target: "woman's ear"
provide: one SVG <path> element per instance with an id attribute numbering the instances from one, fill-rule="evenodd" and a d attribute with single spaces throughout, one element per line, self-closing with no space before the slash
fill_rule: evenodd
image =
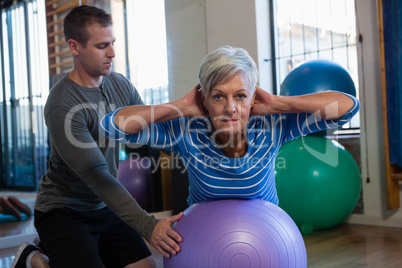
<path id="1" fill-rule="evenodd" d="M 201 89 L 199 92 L 202 103 L 205 109 L 206 107 L 207 109 L 206 102 L 206 98 L 205 98 L 203 90 Z"/>
<path id="2" fill-rule="evenodd" d="M 251 104 L 250 109 L 252 109 L 254 105 L 255 99 L 257 94 L 257 90 L 255 90 L 253 95 Z"/>

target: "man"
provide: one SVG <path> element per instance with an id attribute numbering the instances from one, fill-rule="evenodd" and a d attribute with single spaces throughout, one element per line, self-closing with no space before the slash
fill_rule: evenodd
<path id="1" fill-rule="evenodd" d="M 45 119 L 51 140 L 51 150 L 48 170 L 40 182 L 35 207 L 35 225 L 41 241 L 40 246 L 49 258 L 49 266 L 54 267 L 148 267 L 156 266 L 150 252 L 142 238 L 143 237 L 166 257 L 181 250 L 177 242 L 181 242 L 181 237 L 169 226 L 182 217 L 182 213 L 168 218 L 158 220 L 140 208 L 135 200 L 115 178 L 117 171 L 119 152 L 119 145 L 105 138 L 99 131 L 98 124 L 103 115 L 119 107 L 130 105 L 141 104 L 142 100 L 131 83 L 121 75 L 111 71 L 112 61 L 115 56 L 114 45 L 115 39 L 110 15 L 101 9 L 84 5 L 72 9 L 64 20 L 64 30 L 65 38 L 74 59 L 74 68 L 52 88 L 45 106 Z M 38 264 L 47 265 L 46 259 L 36 246 L 27 242 L 19 248 L 12 267 L 25 267 L 38 260 Z"/>

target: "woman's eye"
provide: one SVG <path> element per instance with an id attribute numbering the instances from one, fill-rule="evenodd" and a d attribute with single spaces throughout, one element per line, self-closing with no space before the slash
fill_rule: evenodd
<path id="1" fill-rule="evenodd" d="M 237 95 L 237 98 L 241 100 L 245 99 L 246 97 L 246 95 L 244 94 L 241 94 Z"/>
<path id="2" fill-rule="evenodd" d="M 212 97 L 216 100 L 218 100 L 222 99 L 222 95 L 215 95 Z"/>

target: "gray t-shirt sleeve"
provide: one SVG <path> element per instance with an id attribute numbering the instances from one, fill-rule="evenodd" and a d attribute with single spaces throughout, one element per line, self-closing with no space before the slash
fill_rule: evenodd
<path id="1" fill-rule="evenodd" d="M 103 202 L 117 215 L 130 226 L 137 230 L 149 241 L 157 220 L 140 207 L 136 201 L 124 187 L 110 173 L 109 168 L 101 151 L 88 130 L 86 123 L 86 119 L 79 113 L 74 113 L 74 111 L 67 111 L 62 108 L 55 108 L 47 114 L 46 119 L 50 137 L 59 154 L 62 159 Z M 72 189 L 72 194 L 79 192 L 79 189 Z"/>
<path id="2" fill-rule="evenodd" d="M 118 162 L 119 147 L 111 141 L 99 135 L 99 117 L 104 113 L 100 107 L 105 107 L 104 103 L 119 107 L 134 104 L 142 103 L 140 96 L 130 81 L 120 74 L 111 73 L 110 77 L 105 77 L 102 88 L 85 88 L 71 81 L 67 76 L 63 78 L 54 86 L 49 95 L 45 108 L 45 119 L 49 133 L 51 145 L 50 167 L 39 186 L 35 208 L 44 212 L 54 208 L 66 207 L 82 211 L 108 206 L 113 212 L 130 226 L 138 231 L 149 241 L 153 230 L 158 220 L 140 207 L 136 201 L 120 182 L 115 179 Z"/>

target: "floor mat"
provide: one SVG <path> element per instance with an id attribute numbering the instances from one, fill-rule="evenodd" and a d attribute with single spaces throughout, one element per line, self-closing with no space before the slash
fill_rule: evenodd
<path id="1" fill-rule="evenodd" d="M 0 214 L 0 223 L 9 222 L 16 222 L 21 221 L 19 220 L 15 217 L 11 215 L 8 215 Z M 25 214 L 20 213 L 22 219 L 20 220 L 22 221 L 27 220 L 29 217 Z"/>

